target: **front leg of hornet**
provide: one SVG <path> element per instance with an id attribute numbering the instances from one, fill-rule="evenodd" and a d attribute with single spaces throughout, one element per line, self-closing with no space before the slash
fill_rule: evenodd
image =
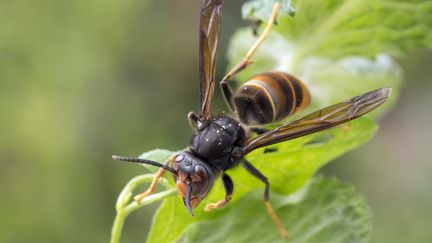
<path id="1" fill-rule="evenodd" d="M 207 212 L 217 208 L 222 208 L 231 200 L 233 191 L 233 183 L 231 179 L 227 174 L 223 174 L 222 176 L 222 180 L 225 192 L 226 192 L 225 198 L 215 203 L 210 203 L 206 205 L 204 210 Z"/>
<path id="2" fill-rule="evenodd" d="M 135 196 L 134 195 L 134 200 L 138 203 L 144 198 L 153 193 L 156 187 L 158 180 L 162 177 L 165 172 L 165 169 L 161 168 L 160 168 L 156 174 L 153 180 L 152 181 L 150 186 L 146 191 Z"/>

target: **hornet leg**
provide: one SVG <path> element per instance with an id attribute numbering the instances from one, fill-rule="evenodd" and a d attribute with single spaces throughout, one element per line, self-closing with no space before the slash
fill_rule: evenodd
<path id="1" fill-rule="evenodd" d="M 260 172 L 247 161 L 246 162 L 245 158 L 242 164 L 245 169 L 251 174 L 260 180 L 265 184 L 264 196 L 264 200 L 268 213 L 282 236 L 286 239 L 288 238 L 288 237 L 287 233 L 282 224 L 280 220 L 274 211 L 269 200 L 269 187 L 270 185 L 268 179 Z"/>
<path id="2" fill-rule="evenodd" d="M 223 174 L 222 176 L 222 180 L 224 188 L 226 193 L 225 198 L 215 203 L 210 203 L 206 205 L 204 210 L 208 212 L 216 208 L 222 208 L 231 200 L 233 191 L 233 183 L 231 179 L 227 174 Z"/>
<path id="3" fill-rule="evenodd" d="M 134 195 L 134 200 L 138 203 L 144 198 L 149 195 L 153 193 L 158 181 L 160 177 L 162 177 L 166 169 L 160 168 L 156 174 L 150 186 L 146 191 L 135 196 Z"/>
<path id="4" fill-rule="evenodd" d="M 232 111 L 235 112 L 234 105 L 232 99 L 232 91 L 227 82 L 234 77 L 238 73 L 244 69 L 252 63 L 250 60 L 252 56 L 263 42 L 268 35 L 270 31 L 273 24 L 275 23 L 278 12 L 281 8 L 281 3 L 275 3 L 273 7 L 272 13 L 262 34 L 258 38 L 257 40 L 249 50 L 240 62 L 224 76 L 220 83 L 223 95 L 227 103 Z"/>

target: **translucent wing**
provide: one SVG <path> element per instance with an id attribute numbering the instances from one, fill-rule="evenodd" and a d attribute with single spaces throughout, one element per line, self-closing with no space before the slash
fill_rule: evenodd
<path id="1" fill-rule="evenodd" d="M 371 111 L 386 101 L 391 92 L 391 88 L 384 87 L 380 89 L 368 92 L 345 101 L 319 110 L 291 123 L 283 125 L 254 138 L 252 138 L 246 141 L 242 148 L 243 154 L 246 154 L 258 148 L 307 135 L 316 132 L 324 130 L 344 123 L 359 117 Z"/>
<path id="2" fill-rule="evenodd" d="M 219 39 L 221 22 L 223 0 L 202 0 L 200 21 L 199 38 L 200 39 L 199 46 L 199 63 L 200 85 L 200 97 L 201 113 L 200 117 L 206 119 L 210 117 L 210 105 L 214 91 L 215 81 L 215 63 Z"/>

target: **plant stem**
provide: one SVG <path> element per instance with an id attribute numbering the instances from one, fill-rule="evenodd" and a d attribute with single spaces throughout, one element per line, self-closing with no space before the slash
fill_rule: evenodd
<path id="1" fill-rule="evenodd" d="M 133 189 L 142 184 L 152 180 L 155 176 L 151 174 L 147 174 L 138 176 L 130 180 L 126 185 L 120 194 L 117 200 L 116 207 L 116 215 L 113 224 L 111 234 L 111 239 L 110 243 L 120 243 L 121 234 L 125 220 L 129 214 L 138 209 L 154 202 L 159 201 L 176 193 L 176 189 L 172 188 L 155 194 L 150 195 L 138 203 L 134 201 L 129 203 L 131 198 Z M 169 184 L 166 179 L 161 178 L 160 182 L 164 187 L 169 188 Z"/>
<path id="2" fill-rule="evenodd" d="M 125 220 L 127 216 L 128 215 L 122 212 L 117 212 L 117 214 L 116 214 L 112 228 L 111 235 L 111 239 L 110 243 L 119 243 L 120 241 L 121 234 Z"/>

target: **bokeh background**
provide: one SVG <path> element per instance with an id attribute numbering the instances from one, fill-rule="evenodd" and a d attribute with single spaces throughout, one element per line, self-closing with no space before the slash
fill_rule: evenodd
<path id="1" fill-rule="evenodd" d="M 84 0 L 66 1 L 50 0 L 30 1 L 0 0 L 0 242 L 108 242 L 113 218 L 115 199 L 126 182 L 134 176 L 144 172 L 141 166 L 128 165 L 111 160 L 111 154 L 138 155 L 153 148 L 180 149 L 188 144 L 191 131 L 186 119 L 187 112 L 198 109 L 198 0 L 126 0 L 120 1 Z M 432 177 L 432 114 L 431 110 L 432 100 L 432 51 L 419 50 L 397 60 L 405 72 L 405 86 L 396 107 L 381 120 L 381 127 L 376 137 L 366 145 L 340 158 L 320 172 L 353 184 L 364 194 L 374 213 L 372 242 L 430 242 L 432 238 Z M 226 1 L 217 76 L 221 78 L 226 68 L 225 53 L 229 38 L 236 29 L 245 25 L 239 14 L 242 1 Z M 149 227 L 153 206 L 132 214 L 126 223 L 122 242 L 142 242 Z M 221 97 L 217 92 L 214 105 L 218 111 L 224 107 Z"/>

